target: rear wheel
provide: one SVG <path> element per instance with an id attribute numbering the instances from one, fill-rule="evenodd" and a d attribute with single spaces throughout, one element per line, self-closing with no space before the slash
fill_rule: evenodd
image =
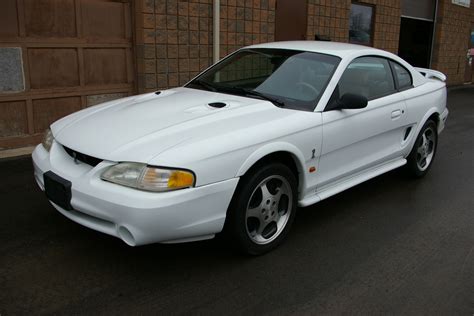
<path id="1" fill-rule="evenodd" d="M 270 251 L 280 244 L 285 238 L 293 221 L 296 212 L 297 190 L 297 184 L 296 177 L 288 167 L 279 163 L 273 163 L 254 170 L 242 178 L 238 188 L 232 200 L 228 213 L 226 229 L 234 243 L 239 249 L 248 254 L 257 255 Z"/>
<path id="2" fill-rule="evenodd" d="M 437 142 L 438 136 L 437 131 L 437 127 L 435 122 L 429 119 L 425 124 L 421 130 L 416 140 L 413 148 L 410 154 L 407 159 L 407 169 L 412 176 L 419 177 L 423 177 L 428 171 L 431 166 L 435 156 L 437 147 Z"/>

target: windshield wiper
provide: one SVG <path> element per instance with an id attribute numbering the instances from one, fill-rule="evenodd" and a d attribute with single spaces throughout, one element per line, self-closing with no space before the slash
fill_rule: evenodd
<path id="1" fill-rule="evenodd" d="M 284 107 L 285 105 L 286 104 L 282 101 L 276 98 L 272 97 L 269 96 L 260 92 L 253 90 L 249 90 L 242 88 L 239 88 L 239 90 L 241 89 L 241 91 L 247 95 L 256 96 L 271 102 L 278 107 Z"/>
<path id="2" fill-rule="evenodd" d="M 191 82 L 193 84 L 197 84 L 207 89 L 208 90 L 215 92 L 219 91 L 218 90 L 215 86 L 208 82 L 203 80 L 197 79 Z"/>
<path id="3" fill-rule="evenodd" d="M 215 85 L 203 80 L 198 79 L 191 82 L 194 84 L 197 84 L 211 91 L 216 92 L 225 92 L 236 93 L 242 95 L 251 96 L 255 96 L 260 98 L 271 102 L 278 107 L 284 107 L 285 103 L 278 99 L 269 96 L 260 92 L 239 87 L 226 86 L 222 85 Z"/>

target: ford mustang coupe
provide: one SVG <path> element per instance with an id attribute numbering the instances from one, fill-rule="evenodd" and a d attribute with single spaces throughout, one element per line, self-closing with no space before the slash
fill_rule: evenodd
<path id="1" fill-rule="evenodd" d="M 369 179 L 402 166 L 415 177 L 423 177 L 428 171 L 436 154 L 438 134 L 443 130 L 447 116 L 445 75 L 433 70 L 415 68 L 395 55 L 378 49 L 341 43 L 296 41 L 261 44 L 242 48 L 206 70 L 182 87 L 115 100 L 74 113 L 53 123 L 33 153 L 34 170 L 36 181 L 54 207 L 69 219 L 95 230 L 115 236 L 132 246 L 158 242 L 169 243 L 208 239 L 223 231 L 237 247 L 249 254 L 262 254 L 281 244 L 290 230 L 297 208 L 311 205 Z"/>

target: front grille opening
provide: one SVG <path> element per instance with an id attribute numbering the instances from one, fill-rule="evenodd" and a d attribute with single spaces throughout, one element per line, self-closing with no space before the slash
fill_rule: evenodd
<path id="1" fill-rule="evenodd" d="M 84 154 L 78 152 L 65 146 L 63 146 L 64 149 L 69 156 L 76 160 L 94 167 L 98 165 L 102 160 L 98 158 L 97 158 Z"/>

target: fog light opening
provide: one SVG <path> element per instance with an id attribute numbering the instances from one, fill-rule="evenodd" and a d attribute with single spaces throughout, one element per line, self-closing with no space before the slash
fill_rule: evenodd
<path id="1" fill-rule="evenodd" d="M 120 226 L 118 230 L 119 237 L 128 245 L 131 246 L 136 246 L 135 239 L 132 234 L 128 229 L 123 226 Z"/>

